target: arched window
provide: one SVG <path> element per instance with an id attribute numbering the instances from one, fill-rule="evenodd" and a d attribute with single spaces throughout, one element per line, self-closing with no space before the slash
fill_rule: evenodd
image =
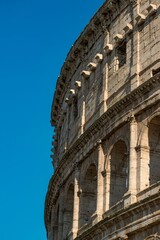
<path id="1" fill-rule="evenodd" d="M 160 116 L 155 116 L 151 121 L 149 125 L 148 135 L 149 149 L 149 155 L 150 160 L 149 167 L 149 180 L 150 186 L 158 181 L 160 181 Z"/>
<path id="2" fill-rule="evenodd" d="M 127 192 L 128 186 L 128 160 L 127 147 L 124 141 L 119 140 L 114 146 L 111 152 L 110 157 L 109 163 L 110 177 L 110 192 L 109 207 L 111 207 L 115 204 L 122 199 L 123 195 Z"/>
<path id="3" fill-rule="evenodd" d="M 66 239 L 67 239 L 67 237 L 71 231 L 72 230 L 73 220 L 73 212 L 74 196 L 74 186 L 71 184 L 68 190 L 66 199 L 65 203 L 65 207 L 63 221 L 64 219 L 63 226 L 63 238 Z"/>
<path id="4" fill-rule="evenodd" d="M 96 209 L 97 199 L 97 170 L 95 165 L 93 164 L 91 164 L 88 169 L 82 182 L 81 189 L 82 189 L 82 193 L 80 195 L 80 199 L 79 218 L 79 228 L 80 228 L 85 224 L 89 223 L 91 219 L 91 216 L 95 213 Z"/>

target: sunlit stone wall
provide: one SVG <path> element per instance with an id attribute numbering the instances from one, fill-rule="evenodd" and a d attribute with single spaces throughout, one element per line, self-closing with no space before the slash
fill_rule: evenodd
<path id="1" fill-rule="evenodd" d="M 75 43 L 68 54 L 58 79 L 51 113 L 51 122 L 54 128 L 52 156 L 54 169 L 54 174 L 50 181 L 45 204 L 45 223 L 49 240 L 74 240 L 129 239 L 133 240 L 148 239 L 160 239 L 160 198 L 159 194 L 160 188 L 160 16 L 160 0 L 107 0 L 88 24 Z"/>

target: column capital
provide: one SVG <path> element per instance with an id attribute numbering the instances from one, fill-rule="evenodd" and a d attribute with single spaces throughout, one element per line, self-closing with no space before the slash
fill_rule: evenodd
<path id="1" fill-rule="evenodd" d="M 131 125 L 132 124 L 137 123 L 134 113 L 131 111 L 133 110 L 131 110 L 127 119 L 128 123 L 129 121 Z"/>
<path id="2" fill-rule="evenodd" d="M 99 139 L 95 142 L 94 146 L 96 150 L 96 147 L 98 150 L 101 146 L 102 140 L 100 139 Z"/>
<path id="3" fill-rule="evenodd" d="M 73 169 L 75 172 L 79 172 L 80 170 L 80 166 L 78 162 L 75 162 L 73 165 Z"/>
<path id="4" fill-rule="evenodd" d="M 147 146 L 139 145 L 135 147 L 135 150 L 138 152 L 142 150 L 148 152 L 150 150 L 149 146 Z"/>

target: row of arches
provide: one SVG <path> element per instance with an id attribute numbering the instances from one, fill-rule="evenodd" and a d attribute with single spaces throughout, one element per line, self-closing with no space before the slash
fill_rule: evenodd
<path id="1" fill-rule="evenodd" d="M 97 211 L 97 207 L 98 189 L 99 185 L 98 184 L 99 179 L 98 170 L 98 161 L 100 162 L 102 160 L 97 158 L 95 161 L 91 161 L 84 173 L 82 179 L 82 175 L 80 171 L 80 182 L 77 178 L 78 183 L 79 181 L 78 192 L 75 191 L 74 181 L 69 184 L 64 197 L 64 208 L 62 216 L 63 221 L 62 226 L 63 235 L 63 239 L 67 239 L 73 228 L 74 217 L 75 219 L 74 212 L 75 196 L 79 198 L 78 202 L 79 206 L 75 209 L 78 209 L 77 215 L 78 223 L 78 229 L 80 229 L 86 224 L 91 222 L 93 218 Z M 108 197 L 108 210 L 112 207 L 117 203 L 123 199 L 124 195 L 128 192 L 129 188 L 129 182 L 132 177 L 130 174 L 130 150 L 128 144 L 123 140 L 118 140 L 113 146 L 109 154 L 107 154 L 107 159 L 104 163 L 106 173 L 105 178 L 103 182 L 103 197 L 102 201 L 104 206 L 106 199 L 106 194 Z M 138 182 L 140 179 L 145 178 L 144 183 L 146 187 L 151 185 L 155 183 L 160 180 L 160 116 L 155 116 L 145 128 L 141 136 L 140 155 L 136 149 L 135 150 L 137 153 L 135 161 L 137 165 L 137 173 L 137 178 L 140 171 L 143 175 L 137 180 L 133 179 Z M 59 207 L 57 207 L 57 226 L 59 226 L 59 216 L 60 212 Z M 144 155 L 143 149 L 147 149 Z M 148 180 L 148 186 L 146 183 Z"/>
<path id="2" fill-rule="evenodd" d="M 79 200 L 79 204 L 78 223 L 78 228 L 80 228 L 87 223 L 89 223 L 92 215 L 96 212 L 97 192 L 97 169 L 95 165 L 96 164 L 91 164 L 87 170 L 81 186 L 81 191 L 77 192 Z M 73 225 L 73 221 L 74 199 L 75 194 L 74 190 L 74 186 L 72 182 L 68 188 L 66 196 L 64 200 L 65 200 L 65 208 L 63 212 L 63 239 L 67 239 L 67 237 L 70 233 L 72 229 Z"/>
<path id="3" fill-rule="evenodd" d="M 79 206 L 77 207 L 78 211 L 77 216 L 78 214 L 78 229 L 80 229 L 86 224 L 90 223 L 96 213 L 97 209 L 97 202 L 98 180 L 98 174 L 97 163 L 98 159 L 94 163 L 90 163 L 90 164 L 83 175 L 83 179 L 80 180 L 80 184 L 78 188 L 79 190 L 76 194 L 78 194 L 79 202 Z M 127 147 L 124 141 L 119 140 L 112 149 L 111 154 L 110 162 L 108 165 L 108 169 L 110 172 L 110 198 L 109 202 L 111 207 L 120 200 L 121 200 L 123 196 L 126 192 L 128 188 L 128 160 Z M 74 205 L 75 191 L 74 184 L 73 182 L 69 184 L 64 197 L 64 207 L 62 216 L 63 222 L 62 226 L 63 232 L 63 239 L 71 239 L 67 237 L 71 234 L 73 226 L 74 216 Z M 58 205 L 57 209 L 56 220 L 58 226 L 59 226 L 59 219 L 60 211 Z M 58 227 L 57 229 L 55 234 L 58 234 Z M 55 239 L 59 239 L 58 237 Z"/>

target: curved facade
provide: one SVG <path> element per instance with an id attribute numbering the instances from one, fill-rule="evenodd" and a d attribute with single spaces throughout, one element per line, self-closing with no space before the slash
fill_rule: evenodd
<path id="1" fill-rule="evenodd" d="M 45 204 L 45 223 L 49 240 L 92 240 L 108 240 L 125 239 L 134 240 L 145 239 L 150 240 L 160 238 L 160 114 L 160 0 L 107 0 L 91 20 L 71 49 L 62 68 L 57 84 L 52 107 L 51 120 L 55 133 L 53 137 L 53 163 L 55 171 L 50 181 Z"/>

